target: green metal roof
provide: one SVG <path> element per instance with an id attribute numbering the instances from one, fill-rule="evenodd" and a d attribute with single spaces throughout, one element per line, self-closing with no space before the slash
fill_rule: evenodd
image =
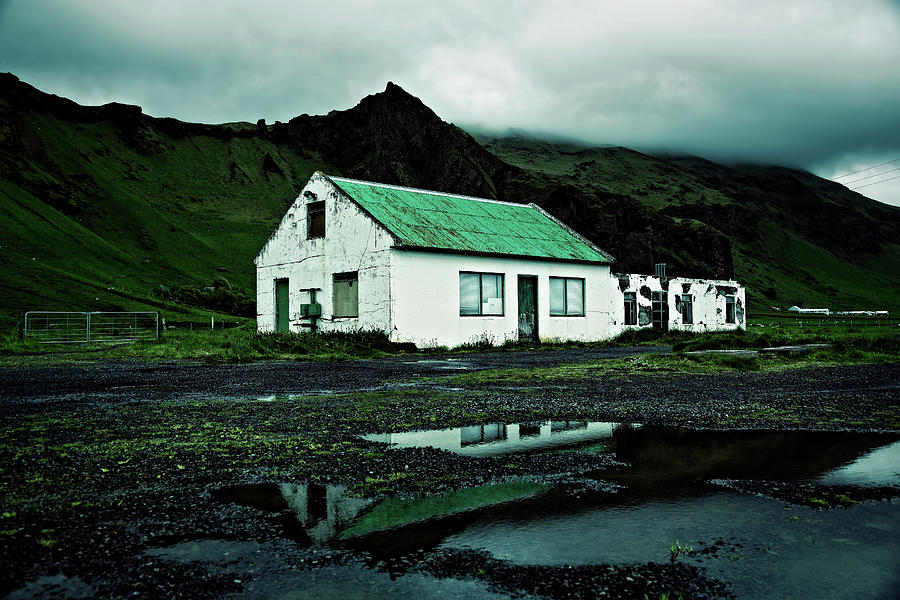
<path id="1" fill-rule="evenodd" d="M 335 185 L 385 227 L 398 240 L 400 247 L 468 253 L 517 256 L 569 261 L 611 263 L 613 258 L 535 205 L 517 204 L 334 177 L 328 177 Z"/>

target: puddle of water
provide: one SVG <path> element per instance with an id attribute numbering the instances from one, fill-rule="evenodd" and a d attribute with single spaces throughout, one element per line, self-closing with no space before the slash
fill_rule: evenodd
<path id="1" fill-rule="evenodd" d="M 370 434 L 363 436 L 366 440 L 386 443 L 395 448 L 428 447 L 448 450 L 464 456 L 485 457 L 524 452 L 541 451 L 577 446 L 612 438 L 614 429 L 639 426 L 614 423 L 579 421 L 546 421 L 540 422 L 506 424 L 500 423 L 436 430 L 377 434 Z"/>
<path id="2" fill-rule="evenodd" d="M 468 370 L 472 367 L 470 363 L 461 361 L 458 359 L 423 359 L 415 361 L 416 364 L 431 365 L 438 369 L 449 370 Z"/>
<path id="3" fill-rule="evenodd" d="M 294 518 L 307 543 L 364 550 L 374 557 L 389 558 L 434 549 L 475 549 L 520 565 L 541 565 L 666 562 L 672 543 L 693 546 L 699 553 L 678 558 L 707 568 L 710 575 L 732 583 L 736 597 L 851 598 L 900 598 L 900 503 L 873 503 L 826 511 L 787 505 L 777 500 L 721 490 L 705 482 L 714 478 L 814 482 L 832 485 L 900 486 L 900 436 L 893 434 L 757 431 L 694 431 L 680 428 L 577 421 L 504 424 L 365 437 L 399 447 L 432 446 L 472 456 L 500 455 L 515 452 L 542 452 L 574 447 L 613 452 L 626 466 L 584 475 L 589 479 L 615 481 L 626 486 L 615 495 L 578 485 L 541 486 L 527 481 L 480 487 L 426 498 L 374 501 L 349 497 L 342 486 L 292 485 L 247 486 L 220 492 L 220 500 L 248 504 Z"/>
<path id="4" fill-rule="evenodd" d="M 872 434 L 845 432 L 773 431 L 699 431 L 672 427 L 646 426 L 641 428 L 619 428 L 615 430 L 611 445 L 617 459 L 631 466 L 603 476 L 624 480 L 629 486 L 649 490 L 689 484 L 704 479 L 721 478 L 784 481 L 818 481 L 823 474 L 851 466 L 854 473 L 866 473 L 865 477 L 857 477 L 857 483 L 888 486 L 900 483 L 895 473 L 900 469 L 900 462 L 894 461 L 893 473 L 888 463 L 896 457 L 893 450 L 884 455 L 878 449 L 885 446 L 894 447 L 900 438 L 899 434 Z"/>
<path id="5" fill-rule="evenodd" d="M 243 590 L 230 594 L 228 598 L 261 599 L 352 599 L 391 598 L 395 600 L 417 600 L 421 598 L 443 598 L 468 600 L 472 598 L 501 599 L 510 597 L 488 591 L 478 582 L 447 579 L 440 580 L 422 574 L 407 574 L 399 579 L 389 573 L 376 571 L 357 563 L 333 565 L 326 564 L 310 570 L 298 569 L 291 559 L 271 551 L 258 542 L 211 539 L 204 539 L 178 543 L 170 547 L 148 549 L 145 553 L 149 558 L 185 563 L 201 562 L 212 572 L 230 574 L 241 580 Z M 36 595 L 19 595 L 14 598 L 32 598 Z"/>
<path id="6" fill-rule="evenodd" d="M 305 544 L 321 545 L 332 539 L 368 507 L 374 503 L 373 499 L 348 496 L 346 486 L 309 484 L 263 484 L 235 486 L 214 491 L 213 496 L 220 501 L 255 507 L 268 512 L 281 514 L 287 518 L 280 523 L 296 541 Z"/>
<path id="7" fill-rule="evenodd" d="M 11 591 L 4 600 L 32 600 L 36 598 L 64 598 L 72 600 L 97 598 L 97 594 L 93 587 L 76 576 L 69 577 L 61 573 L 56 575 L 40 577 L 27 582 L 19 588 Z"/>
<path id="8" fill-rule="evenodd" d="M 421 525 L 435 519 L 444 519 L 498 505 L 517 502 L 535 497 L 545 492 L 551 486 L 529 481 L 513 481 L 504 483 L 483 485 L 420 498 L 391 498 L 379 500 L 350 496 L 345 486 L 332 485 L 273 483 L 234 486 L 213 491 L 213 497 L 222 502 L 250 506 L 282 517 L 276 519 L 285 531 L 297 542 L 305 546 L 340 545 L 343 540 L 385 531 L 392 532 L 398 528 L 412 524 Z M 408 536 L 404 545 L 408 545 L 412 538 Z"/>
<path id="9" fill-rule="evenodd" d="M 677 560 L 706 567 L 710 575 L 730 583 L 738 598 L 895 598 L 900 591 L 900 507 L 888 504 L 868 504 L 848 510 L 820 511 L 799 506 L 787 510 L 782 502 L 731 492 L 717 492 L 695 498 L 672 498 L 644 503 L 638 506 L 567 507 L 559 502 L 555 510 L 545 506 L 540 516 L 512 512 L 505 515 L 486 515 L 444 539 L 440 547 L 486 550 L 496 557 L 520 564 L 559 565 L 660 562 L 669 561 L 669 547 L 676 542 L 696 552 Z"/>
<path id="10" fill-rule="evenodd" d="M 819 478 L 820 482 L 829 485 L 889 485 L 900 486 L 900 441 L 895 443 L 879 448 L 841 466 L 825 473 Z"/>

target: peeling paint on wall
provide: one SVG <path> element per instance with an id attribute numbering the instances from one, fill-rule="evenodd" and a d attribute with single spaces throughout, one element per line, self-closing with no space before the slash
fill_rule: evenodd
<path id="1" fill-rule="evenodd" d="M 652 309 L 650 304 L 649 304 L 639 306 L 638 321 L 639 326 L 643 327 L 651 325 L 652 321 Z"/>
<path id="2" fill-rule="evenodd" d="M 744 327 L 744 308 L 737 309 L 739 303 L 743 307 L 745 289 L 734 281 L 712 281 L 696 279 L 678 278 L 663 279 L 654 275 L 618 274 L 619 287 L 624 305 L 624 292 L 638 290 L 636 297 L 638 304 L 638 324 L 630 326 L 622 325 L 623 329 L 647 327 L 652 325 L 652 295 L 657 292 L 666 292 L 670 285 L 681 291 L 667 296 L 668 327 L 674 330 L 698 331 L 730 330 Z M 726 296 L 719 292 L 724 291 L 732 292 L 727 295 L 735 297 L 735 323 L 726 323 Z M 692 323 L 683 323 L 681 313 L 683 293 L 692 297 L 691 307 Z M 627 277 L 629 285 L 628 289 L 621 291 L 621 284 Z"/>

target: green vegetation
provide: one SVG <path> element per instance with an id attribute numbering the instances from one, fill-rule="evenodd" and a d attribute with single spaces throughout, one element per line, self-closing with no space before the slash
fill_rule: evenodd
<path id="1" fill-rule="evenodd" d="M 555 190 L 548 179 L 566 187 L 566 201 L 580 203 L 567 222 L 589 238 L 595 232 L 607 240 L 618 233 L 603 228 L 603 216 L 623 211 L 641 214 L 641 222 L 652 228 L 658 246 L 641 257 L 642 266 L 622 270 L 647 271 L 653 262 L 669 262 L 670 274 L 703 277 L 714 277 L 699 255 L 713 255 L 717 235 L 729 238 L 735 278 L 747 286 L 749 306 L 755 310 L 771 306 L 820 306 L 838 310 L 900 310 L 900 302 L 892 293 L 900 279 L 900 246 L 897 242 L 898 209 L 869 200 L 805 172 L 776 167 L 729 167 L 691 156 L 649 155 L 618 147 L 595 147 L 516 136 L 496 138 L 480 137 L 479 141 L 496 156 L 526 171 L 534 180 L 543 182 L 549 191 Z M 630 245 L 627 253 L 613 247 L 605 248 L 627 263 L 640 248 Z M 579 222 L 575 214 L 589 215 L 593 208 L 598 222 Z"/>
<path id="2" fill-rule="evenodd" d="M 12 325 L 21 310 L 164 310 L 178 315 L 178 320 L 209 320 L 210 313 L 168 296 L 166 289 L 198 288 L 223 275 L 235 291 L 252 294 L 255 286 L 253 259 L 283 215 L 285 209 L 314 170 L 330 168 L 326 162 L 256 136 L 255 126 L 248 131 L 233 125 L 188 127 L 181 134 L 146 116 L 130 121 L 133 131 L 113 109 L 90 118 L 59 118 L 38 108 L 17 105 L 18 98 L 0 97 L 0 151 L 14 137 L 16 150 L 0 153 L 0 218 L 6 224 L 0 266 L 0 327 Z M 247 314 L 247 308 L 221 307 L 229 314 Z"/>
<path id="3" fill-rule="evenodd" d="M 446 378 L 448 382 L 471 385 L 507 385 L 532 386 L 562 382 L 567 380 L 606 377 L 621 377 L 638 374 L 649 375 L 689 374 L 737 371 L 769 371 L 820 365 L 881 363 L 900 361 L 900 338 L 896 335 L 866 335 L 870 332 L 850 332 L 808 333 L 803 331 L 750 333 L 744 331 L 707 333 L 663 332 L 647 329 L 627 332 L 614 340 L 596 345 L 632 345 L 673 343 L 674 354 L 642 354 L 624 358 L 598 360 L 548 367 L 492 369 L 460 374 Z M 685 354 L 690 351 L 711 350 L 745 350 L 797 344 L 828 344 L 828 346 L 794 354 L 761 354 L 757 356 L 723 353 Z"/>
<path id="4" fill-rule="evenodd" d="M 726 167 L 696 157 L 652 156 L 622 148 L 596 148 L 522 138 L 482 139 L 486 152 L 461 131 L 430 116 L 397 115 L 435 133 L 425 160 L 392 145 L 390 165 L 368 150 L 377 135 L 385 145 L 396 142 L 366 110 L 312 119 L 308 125 L 319 134 L 298 140 L 286 132 L 245 123 L 202 125 L 150 117 L 123 105 L 89 108 L 41 93 L 5 74 L 0 99 L 0 217 L 6 226 L 0 250 L 0 330 L 13 327 L 21 312 L 29 310 L 161 310 L 169 321 L 200 322 L 253 313 L 254 268 L 252 260 L 314 170 L 394 181 L 425 188 L 449 181 L 471 181 L 467 188 L 448 191 L 520 201 L 535 201 L 619 258 L 622 271 L 648 271 L 653 262 L 668 262 L 672 275 L 728 276 L 733 258 L 735 277 L 747 285 L 749 307 L 821 305 L 836 309 L 900 309 L 895 289 L 900 278 L 900 246 L 897 242 L 898 211 L 806 173 L 774 167 Z M 508 162 L 500 182 L 486 174 L 497 157 Z M 463 169 L 476 169 L 481 176 L 462 176 Z M 324 141 L 350 138 L 352 145 Z M 214 283 L 224 276 L 227 286 Z M 394 102 L 389 110 L 404 110 Z"/>
<path id="5" fill-rule="evenodd" d="M 858 501 L 852 498 L 846 494 L 826 489 L 812 490 L 814 489 L 809 489 L 800 492 L 799 501 L 801 503 L 814 508 L 823 509 L 828 509 L 834 506 L 840 506 L 846 508 L 858 504 Z"/>
<path id="6" fill-rule="evenodd" d="M 191 329 L 178 328 L 167 330 L 159 340 L 144 340 L 127 344 L 81 344 L 69 345 L 39 344 L 29 339 L 19 339 L 15 333 L 0 337 L 0 354 L 6 354 L 5 362 L 24 362 L 93 361 L 101 359 L 189 360 L 218 361 L 247 361 L 267 359 L 284 360 L 338 360 L 381 357 L 399 352 L 382 332 L 331 333 L 258 333 L 253 322 L 223 329 L 212 329 L 208 326 Z"/>
<path id="7" fill-rule="evenodd" d="M 202 287 L 190 286 L 180 286 L 173 288 L 160 284 L 156 294 L 165 301 L 176 302 L 187 306 L 204 308 L 226 314 L 244 317 L 256 317 L 256 299 L 242 289 L 234 288 L 227 279 L 221 276 L 217 276 L 211 285 Z"/>
<path id="8" fill-rule="evenodd" d="M 685 555 L 692 555 L 694 551 L 692 546 L 684 546 L 680 544 L 676 537 L 675 543 L 671 545 L 669 550 L 670 556 L 670 562 L 674 563 L 680 556 Z"/>
<path id="9" fill-rule="evenodd" d="M 654 345 L 673 345 L 674 355 L 643 355 L 542 368 L 486 370 L 452 376 L 447 380 L 456 383 L 537 384 L 570 379 L 606 376 L 727 371 L 761 371 L 819 364 L 845 364 L 900 361 L 900 340 L 892 325 L 848 326 L 832 322 L 828 326 L 793 328 L 771 325 L 764 327 L 751 325 L 751 331 L 695 333 L 646 329 L 628 331 L 614 339 L 596 343 L 575 342 L 534 344 L 508 343 L 501 346 L 483 345 L 464 345 L 455 349 L 430 349 L 426 352 L 512 351 L 536 349 L 548 350 L 581 347 L 612 347 Z M 244 361 L 271 359 L 337 360 L 381 357 L 410 351 L 409 346 L 392 344 L 383 332 L 325 333 L 257 333 L 253 320 L 244 320 L 234 327 L 210 329 L 209 324 L 165 329 L 160 339 L 124 344 L 39 344 L 30 339 L 20 339 L 16 330 L 10 329 L 0 335 L 0 358 L 4 362 L 50 362 L 113 359 Z M 710 350 L 744 350 L 799 344 L 829 344 L 795 356 L 772 355 L 747 356 L 718 353 L 695 355 L 686 352 Z"/>
<path id="10" fill-rule="evenodd" d="M 549 484 L 541 484 L 529 481 L 514 481 L 512 482 L 467 488 L 447 493 L 413 499 L 393 498 L 385 499 L 369 511 L 357 519 L 347 528 L 341 532 L 341 537 L 346 538 L 358 536 L 432 518 L 476 509 L 491 505 L 532 497 L 549 489 Z"/>

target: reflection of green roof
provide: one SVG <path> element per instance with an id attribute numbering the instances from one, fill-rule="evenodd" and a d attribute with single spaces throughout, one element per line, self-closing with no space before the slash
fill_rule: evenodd
<path id="1" fill-rule="evenodd" d="M 398 240 L 400 247 L 455 252 L 515 256 L 571 261 L 608 263 L 613 262 L 613 258 L 533 204 L 517 204 L 334 177 L 330 180 L 382 225 Z"/>

